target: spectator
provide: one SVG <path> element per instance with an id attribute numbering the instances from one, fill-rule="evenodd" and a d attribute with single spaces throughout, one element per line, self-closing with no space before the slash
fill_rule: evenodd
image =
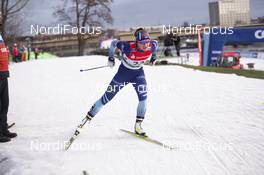
<path id="1" fill-rule="evenodd" d="M 174 36 L 173 39 L 174 44 L 177 56 L 179 57 L 180 55 L 180 37 L 178 36 Z"/>
<path id="2" fill-rule="evenodd" d="M 0 34 L 0 142 L 9 142 L 11 139 L 12 138 L 16 137 L 18 135 L 16 133 L 12 133 L 8 130 L 7 117 L 8 110 L 9 104 L 9 96 L 8 85 L 9 69 L 8 71 L 9 55 L 8 51 Z"/>
<path id="3" fill-rule="evenodd" d="M 28 43 L 27 50 L 27 60 L 30 60 L 31 49 L 31 45 L 29 44 Z"/>
<path id="4" fill-rule="evenodd" d="M 173 42 L 173 34 L 171 33 L 169 34 L 167 34 L 164 39 L 164 54 L 166 57 L 170 56 L 172 57 L 173 55 L 171 49 L 171 45 L 172 47 L 174 43 Z"/>
<path id="5" fill-rule="evenodd" d="M 189 62 L 190 54 L 188 52 L 186 55 L 186 61 Z"/>
<path id="6" fill-rule="evenodd" d="M 20 60 L 25 61 L 27 60 L 27 49 L 25 45 L 24 44 L 21 48 L 21 56 L 22 54 L 21 58 L 23 58 Z"/>
<path id="7" fill-rule="evenodd" d="M 17 46 L 16 42 L 15 44 L 14 42 L 13 49 L 13 54 L 12 52 L 13 58 L 14 63 L 15 62 L 19 62 L 19 52 Z"/>
<path id="8" fill-rule="evenodd" d="M 21 43 L 19 49 L 18 47 L 19 55 L 20 60 L 18 61 L 23 61 L 24 58 L 23 57 L 24 49 L 22 45 L 21 47 Z"/>
<path id="9" fill-rule="evenodd" d="M 167 34 L 165 37 L 164 42 L 164 46 L 167 47 L 173 46 L 174 42 L 173 44 L 173 33 L 169 33 L 171 34 Z"/>
<path id="10" fill-rule="evenodd" d="M 40 52 L 39 48 L 36 47 L 34 50 L 35 59 L 38 59 L 38 56 Z"/>

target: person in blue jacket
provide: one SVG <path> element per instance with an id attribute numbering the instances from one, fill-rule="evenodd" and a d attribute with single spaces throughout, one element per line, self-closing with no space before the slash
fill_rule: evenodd
<path id="1" fill-rule="evenodd" d="M 137 112 L 135 126 L 134 124 L 135 133 L 140 135 L 144 135 L 146 134 L 142 128 L 141 124 L 144 119 L 146 111 L 147 101 L 147 83 L 145 78 L 145 74 L 143 68 L 144 62 L 149 59 L 152 65 L 156 59 L 156 55 L 158 44 L 156 40 L 151 40 L 150 36 L 148 32 L 142 28 L 140 28 L 135 31 L 134 35 L 137 41 L 122 41 L 116 40 L 112 41 L 109 51 L 108 65 L 112 68 L 115 64 L 114 52 L 118 49 L 122 54 L 121 63 L 117 72 L 110 83 L 106 91 L 101 98 L 96 101 L 89 111 L 86 116 L 90 121 L 102 108 L 105 105 L 112 100 L 115 95 L 125 86 L 130 83 L 132 84 L 137 94 L 139 102 L 137 108 Z"/>

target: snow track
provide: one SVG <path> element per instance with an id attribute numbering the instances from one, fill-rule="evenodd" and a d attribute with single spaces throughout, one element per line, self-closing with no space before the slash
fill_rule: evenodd
<path id="1" fill-rule="evenodd" d="M 63 142 L 69 139 L 78 124 L 95 101 L 102 95 L 118 68 L 106 68 L 80 73 L 80 69 L 105 65 L 107 58 L 99 56 L 62 58 L 51 60 L 40 60 L 14 64 L 10 66 L 11 77 L 9 80 L 10 96 L 9 123 L 16 122 L 15 126 L 10 129 L 18 132 L 18 137 L 11 142 L 0 145 L 0 175 L 7 175 L 48 175 L 82 175 L 84 170 L 91 175 L 158 175 L 162 174 L 171 175 L 177 174 L 188 175 L 264 175 L 264 99 L 264 80 L 251 79 L 232 75 L 202 72 L 175 66 L 145 66 L 145 72 L 149 88 L 147 115 L 143 125 L 149 136 L 166 144 L 176 146 L 177 150 L 168 150 L 161 147 L 130 136 L 120 131 L 121 128 L 133 131 L 137 104 L 137 97 L 132 86 L 128 85 L 102 110 L 90 124 L 86 126 L 79 137 L 67 152 L 63 150 Z"/>

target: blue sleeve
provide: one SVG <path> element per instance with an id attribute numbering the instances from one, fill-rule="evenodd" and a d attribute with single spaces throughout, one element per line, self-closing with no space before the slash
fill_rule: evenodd
<path id="1" fill-rule="evenodd" d="M 151 49 L 153 55 L 156 56 L 158 48 L 158 42 L 156 40 L 152 40 L 151 43 L 152 46 Z"/>
<path id="2" fill-rule="evenodd" d="M 127 52 L 128 49 L 129 51 L 129 44 L 126 42 L 118 40 L 113 40 L 110 47 L 109 52 L 109 57 L 114 57 L 115 51 L 116 49 L 120 49 L 122 53 L 123 51 L 123 53 Z"/>
<path id="3" fill-rule="evenodd" d="M 113 40 L 111 43 L 109 50 L 109 57 L 114 57 L 115 51 L 117 47 L 117 42 L 118 44 L 119 40 Z"/>

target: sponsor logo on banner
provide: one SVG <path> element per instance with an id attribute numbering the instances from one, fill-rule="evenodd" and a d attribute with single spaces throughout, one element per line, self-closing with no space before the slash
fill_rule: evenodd
<path id="1" fill-rule="evenodd" d="M 264 39 L 264 30 L 257 30 L 255 33 L 255 37 L 258 39 Z"/>
<path id="2" fill-rule="evenodd" d="M 216 50 L 212 51 L 212 54 L 221 54 L 223 52 L 221 51 L 214 51 Z"/>

